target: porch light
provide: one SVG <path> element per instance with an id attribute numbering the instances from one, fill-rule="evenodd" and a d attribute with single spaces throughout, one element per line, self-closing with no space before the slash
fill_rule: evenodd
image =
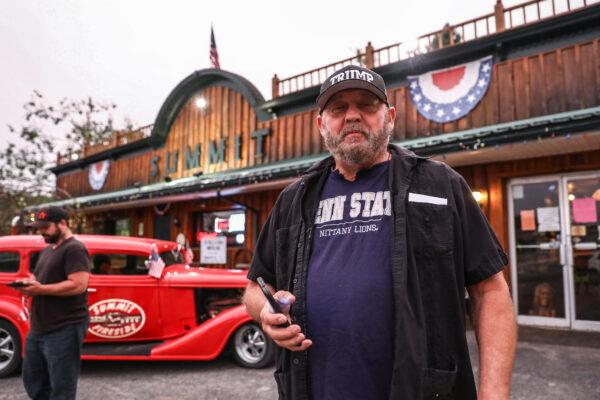
<path id="1" fill-rule="evenodd" d="M 576 198 L 574 194 L 569 194 L 568 196 L 568 200 L 571 201 L 575 200 L 575 198 Z"/>
<path id="2" fill-rule="evenodd" d="M 202 110 L 206 109 L 207 105 L 207 102 L 205 98 L 203 97 L 198 97 L 195 102 L 195 104 L 197 108 Z"/>
<path id="3" fill-rule="evenodd" d="M 484 196 L 484 194 L 480 191 L 473 191 L 472 194 L 478 204 L 481 204 L 483 200 Z"/>
<path id="4" fill-rule="evenodd" d="M 237 244 L 243 244 L 245 240 L 245 235 L 241 233 L 239 233 L 235 236 L 235 240 Z"/>

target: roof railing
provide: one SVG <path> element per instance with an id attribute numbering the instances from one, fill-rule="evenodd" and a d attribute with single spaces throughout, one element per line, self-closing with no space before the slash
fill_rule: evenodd
<path id="1" fill-rule="evenodd" d="M 600 3 L 600 0 L 533 0 L 510 7 L 505 8 L 501 0 L 497 0 L 493 12 L 455 25 L 446 24 L 442 29 L 420 36 L 413 42 L 396 43 L 379 49 L 374 49 L 370 41 L 363 52 L 359 50 L 355 56 L 287 78 L 281 79 L 275 74 L 272 80 L 272 99 L 312 87 L 321 85 L 327 77 L 337 69 L 346 65 L 358 65 L 370 68 L 376 68 L 410 58 L 416 55 L 427 53 L 491 35 L 500 32 L 536 22 L 580 9 L 596 3 Z"/>
<path id="2" fill-rule="evenodd" d="M 58 151 L 57 156 L 57 166 L 81 159 L 101 152 L 112 148 L 121 146 L 150 137 L 153 126 L 153 123 L 133 130 L 121 131 L 113 131 L 111 138 L 100 143 L 97 143 L 93 145 L 86 145 L 80 150 L 62 154 Z"/>

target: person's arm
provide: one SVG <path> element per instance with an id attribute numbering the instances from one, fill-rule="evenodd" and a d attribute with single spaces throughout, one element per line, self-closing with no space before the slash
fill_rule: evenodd
<path id="1" fill-rule="evenodd" d="M 301 327 L 295 323 L 286 327 L 278 326 L 289 321 L 289 315 L 273 313 L 268 306 L 264 294 L 256 282 L 250 281 L 243 297 L 243 303 L 246 307 L 247 311 L 251 317 L 261 324 L 263 331 L 279 346 L 292 351 L 302 351 L 307 349 L 312 343 L 301 331 Z M 284 291 L 277 291 L 273 296 L 277 299 L 284 297 L 288 299 L 291 305 L 295 301 L 295 297 L 291 293 Z M 268 285 L 269 288 L 273 294 L 272 286 Z"/>
<path id="2" fill-rule="evenodd" d="M 78 271 L 68 275 L 66 280 L 51 284 L 42 284 L 32 275 L 23 281 L 28 283 L 29 285 L 18 289 L 24 294 L 30 296 L 45 295 L 62 297 L 78 295 L 85 292 L 87 289 L 89 277 L 89 273 L 84 271 Z"/>
<path id="3" fill-rule="evenodd" d="M 478 400 L 508 400 L 510 396 L 510 388 L 511 374 L 516 344 L 516 327 L 514 311 L 507 284 L 501 272 L 468 287 L 469 297 L 473 307 L 473 314 L 475 329 L 479 350 L 479 363 L 480 379 Z"/>

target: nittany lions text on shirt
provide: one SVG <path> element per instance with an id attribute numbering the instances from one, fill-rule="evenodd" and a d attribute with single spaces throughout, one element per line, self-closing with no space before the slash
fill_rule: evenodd
<path id="1" fill-rule="evenodd" d="M 322 191 L 314 226 L 312 251 L 308 269 L 307 294 L 307 336 L 314 344 L 308 349 L 310 372 L 311 399 L 339 399 L 346 398 L 375 399 L 388 398 L 393 367 L 394 341 L 394 324 L 392 282 L 389 254 L 390 248 L 391 200 L 388 185 L 388 172 L 389 162 L 385 162 L 359 172 L 354 182 L 347 181 L 336 170 L 330 173 Z"/>

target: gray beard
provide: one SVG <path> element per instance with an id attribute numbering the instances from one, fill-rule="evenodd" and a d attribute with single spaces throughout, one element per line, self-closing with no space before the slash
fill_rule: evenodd
<path id="1" fill-rule="evenodd" d="M 387 121 L 384 126 L 379 132 L 370 133 L 360 124 L 349 124 L 343 128 L 337 138 L 332 135 L 330 130 L 326 127 L 324 136 L 325 146 L 333 156 L 347 164 L 354 164 L 361 165 L 373 163 L 377 158 L 387 147 L 392 131 L 388 126 Z M 348 133 L 359 131 L 365 136 L 367 140 L 361 143 L 346 143 L 344 140 Z"/>

